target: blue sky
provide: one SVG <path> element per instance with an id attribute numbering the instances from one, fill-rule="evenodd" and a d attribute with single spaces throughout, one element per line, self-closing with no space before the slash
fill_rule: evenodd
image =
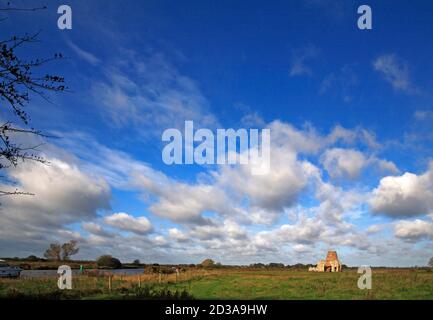
<path id="1" fill-rule="evenodd" d="M 355 265 L 424 265 L 433 253 L 433 167 L 430 163 L 432 152 L 433 97 L 431 93 L 433 68 L 432 62 L 433 4 L 425 1 L 372 1 L 373 30 L 358 30 L 357 25 L 359 1 L 304 0 L 294 1 L 217 1 L 93 1 L 69 1 L 73 14 L 73 30 L 57 29 L 57 7 L 62 3 L 51 0 L 46 11 L 12 13 L 2 22 L 1 37 L 41 30 L 41 42 L 32 44 L 20 53 L 24 56 L 49 56 L 61 51 L 68 59 L 46 66 L 51 70 L 66 77 L 70 92 L 51 97 L 52 105 L 35 97 L 27 108 L 35 127 L 60 137 L 47 141 L 41 152 L 52 162 L 48 167 L 26 164 L 7 173 L 19 186 L 29 188 L 37 195 L 33 199 L 5 199 L 0 234 L 0 256 L 41 255 L 50 242 L 77 239 L 81 247 L 80 258 L 91 258 L 108 252 L 126 261 L 138 258 L 147 262 L 198 262 L 207 257 L 226 263 L 281 262 L 288 264 L 299 262 L 312 263 L 325 255 L 328 249 L 336 249 L 344 263 Z M 197 128 L 270 128 L 272 143 L 271 174 L 259 178 L 248 175 L 242 167 L 184 165 L 167 167 L 161 159 L 161 133 L 168 128 L 181 128 L 186 120 L 193 120 Z M 15 1 L 17 6 L 41 5 L 39 1 Z M 2 117 L 7 120 L 12 116 L 3 111 Z"/>

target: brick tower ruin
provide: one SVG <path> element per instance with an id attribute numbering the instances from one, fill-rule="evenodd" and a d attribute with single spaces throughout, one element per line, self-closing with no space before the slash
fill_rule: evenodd
<path id="1" fill-rule="evenodd" d="M 325 260 L 321 260 L 318 262 L 316 267 L 311 267 L 310 266 L 309 271 L 322 272 L 341 272 L 342 268 L 342 266 L 338 258 L 337 252 L 335 251 L 328 251 L 327 255 Z"/>

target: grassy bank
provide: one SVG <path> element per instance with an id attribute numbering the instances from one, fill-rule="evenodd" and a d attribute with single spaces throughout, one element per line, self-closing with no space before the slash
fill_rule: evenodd
<path id="1" fill-rule="evenodd" d="M 182 299 L 193 297 L 197 299 L 433 299 L 433 272 L 427 270 L 405 269 L 373 269 L 372 290 L 361 290 L 356 286 L 360 275 L 354 270 L 347 270 L 341 273 L 314 273 L 297 270 L 256 270 L 234 269 L 194 269 L 183 272 L 178 276 L 174 274 L 146 274 L 131 276 L 112 276 L 110 281 L 107 276 L 77 276 L 73 278 L 73 290 L 62 291 L 58 290 L 55 278 L 35 279 L 0 279 L 0 298 L 71 299 Z"/>
<path id="2" fill-rule="evenodd" d="M 144 282 L 140 284 L 114 277 L 110 280 L 111 284 L 109 287 L 107 277 L 94 277 L 80 276 L 73 278 L 73 286 L 72 290 L 59 290 L 57 286 L 57 279 L 52 277 L 48 278 L 0 279 L 0 299 L 15 299 L 58 300 L 78 300 L 97 299 L 101 300 L 112 299 L 120 300 L 125 299 L 193 299 L 184 288 L 170 288 L 168 284 L 162 285 L 156 285 Z"/>

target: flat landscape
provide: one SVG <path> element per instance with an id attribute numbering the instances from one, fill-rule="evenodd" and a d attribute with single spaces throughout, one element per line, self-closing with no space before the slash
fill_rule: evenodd
<path id="1" fill-rule="evenodd" d="M 362 300 L 367 299 L 433 299 L 433 272 L 428 269 L 373 269 L 372 284 L 372 290 L 360 290 L 357 285 L 360 276 L 355 269 L 347 269 L 340 273 L 319 273 L 300 270 L 280 269 L 270 270 L 236 269 L 188 269 L 178 275 L 174 274 L 142 274 L 125 276 L 113 275 L 110 280 L 107 275 L 99 276 L 91 273 L 73 277 L 73 289 L 60 291 L 57 287 L 57 281 L 56 277 L 36 278 L 0 279 L 0 298 L 42 299 L 266 299 L 325 299 L 349 300 L 356 299 Z"/>

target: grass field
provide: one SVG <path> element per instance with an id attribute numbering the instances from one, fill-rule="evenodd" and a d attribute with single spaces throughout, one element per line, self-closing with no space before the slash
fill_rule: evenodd
<path id="1" fill-rule="evenodd" d="M 190 282 L 186 288 L 196 299 L 433 299 L 433 273 L 424 271 L 402 270 L 374 270 L 373 276 L 372 290 L 360 290 L 357 285 L 359 275 L 354 271 L 348 271 L 340 273 L 314 273 L 303 271 L 260 271 L 232 272 L 210 275 Z M 185 287 L 185 283 L 178 283 L 175 288 Z"/>
<path id="2" fill-rule="evenodd" d="M 269 270 L 219 269 L 209 270 L 200 269 L 196 270 L 188 270 L 177 277 L 173 274 L 167 275 L 147 274 L 132 276 L 113 276 L 111 282 L 111 291 L 108 287 L 108 279 L 104 277 L 81 276 L 73 278 L 73 290 L 62 291 L 58 290 L 55 278 L 37 279 L 0 279 L 0 297 L 4 298 L 81 299 L 145 299 L 186 298 L 205 299 L 381 299 L 433 299 L 433 274 L 430 270 L 400 269 L 373 269 L 372 290 L 360 290 L 357 286 L 357 282 L 360 275 L 354 270 L 347 270 L 341 273 L 316 273 L 292 270 Z"/>

